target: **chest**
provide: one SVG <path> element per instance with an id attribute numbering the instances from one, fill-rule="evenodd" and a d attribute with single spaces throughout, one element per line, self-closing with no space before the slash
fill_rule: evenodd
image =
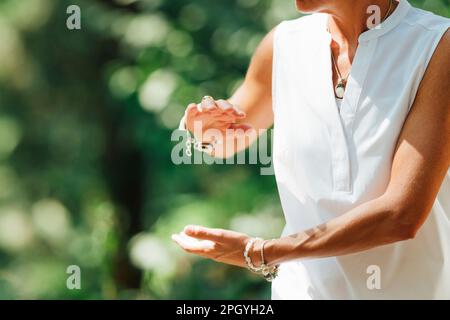
<path id="1" fill-rule="evenodd" d="M 359 45 L 354 57 L 347 83 L 346 91 L 339 110 L 334 95 L 330 40 L 325 37 L 308 47 L 302 46 L 284 54 L 275 71 L 277 107 L 275 111 L 275 161 L 300 179 L 307 180 L 313 175 L 320 186 L 328 185 L 331 192 L 342 193 L 353 193 L 356 184 L 365 185 L 370 184 L 369 180 L 378 174 L 382 174 L 381 180 L 387 181 L 391 160 L 400 132 L 413 100 L 417 76 L 421 71 L 421 66 L 414 61 L 408 61 L 407 55 L 401 49 L 386 53 L 386 48 L 375 40 Z"/>

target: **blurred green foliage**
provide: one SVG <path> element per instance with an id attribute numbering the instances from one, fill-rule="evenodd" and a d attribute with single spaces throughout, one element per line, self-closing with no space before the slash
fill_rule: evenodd
<path id="1" fill-rule="evenodd" d="M 0 298 L 151 299 L 157 298 L 222 299 L 270 298 L 270 285 L 245 271 L 186 255 L 170 241 L 170 235 L 191 223 L 228 228 L 265 237 L 277 236 L 282 229 L 283 220 L 273 176 L 261 176 L 256 165 L 173 165 L 170 156 L 173 145 L 169 138 L 182 115 L 186 105 L 207 94 L 216 97 L 228 97 L 243 79 L 252 53 L 264 34 L 282 20 L 298 17 L 293 0 L 195 0 L 96 0 L 1 0 L 0 8 Z M 70 31 L 66 28 L 67 6 L 78 4 L 82 11 L 82 29 Z M 415 5 L 449 17 L 450 5 L 448 0 L 412 1 Z M 80 265 L 82 272 L 82 290 L 68 290 L 66 286 L 68 265 Z"/>

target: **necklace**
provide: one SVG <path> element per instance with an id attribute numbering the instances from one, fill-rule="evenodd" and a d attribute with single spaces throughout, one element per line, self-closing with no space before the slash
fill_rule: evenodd
<path id="1" fill-rule="evenodd" d="M 348 73 L 346 77 L 342 77 L 341 73 L 338 67 L 336 60 L 335 60 L 333 52 L 331 52 L 331 56 L 333 64 L 334 67 L 338 75 L 338 81 L 336 86 L 335 87 L 335 94 L 338 99 L 343 99 L 345 92 L 345 91 L 347 80 L 350 74 L 350 72 Z M 389 15 L 391 12 L 393 4 L 393 0 L 389 0 L 389 7 L 387 12 L 385 16 L 382 21 L 386 20 L 386 19 Z"/>
<path id="2" fill-rule="evenodd" d="M 342 99 L 344 96 L 345 91 L 345 87 L 350 71 L 345 78 L 343 77 L 342 76 L 335 60 L 333 53 L 331 54 L 334 67 L 338 74 L 338 82 L 335 88 L 335 94 L 337 98 Z"/>

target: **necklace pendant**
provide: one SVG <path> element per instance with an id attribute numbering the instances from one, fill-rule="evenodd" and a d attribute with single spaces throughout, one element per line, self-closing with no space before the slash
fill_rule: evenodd
<path id="1" fill-rule="evenodd" d="M 336 86 L 335 89 L 335 93 L 337 98 L 342 99 L 344 96 L 345 90 L 345 86 L 342 80 L 340 80 Z"/>

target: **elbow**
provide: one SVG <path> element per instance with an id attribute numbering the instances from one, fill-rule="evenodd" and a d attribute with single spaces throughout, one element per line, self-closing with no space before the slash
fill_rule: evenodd
<path id="1" fill-rule="evenodd" d="M 398 241 L 404 241 L 411 240 L 415 239 L 419 228 L 414 225 L 406 225 L 400 227 L 399 237 Z"/>
<path id="2" fill-rule="evenodd" d="M 394 237 L 396 241 L 403 241 L 412 240 L 416 238 L 418 232 L 424 221 L 423 216 L 424 216 L 423 212 L 426 210 L 419 210 L 419 208 L 412 208 L 408 206 L 400 206 L 400 208 L 393 210 L 394 221 L 393 225 L 394 227 L 392 231 L 394 233 Z"/>

